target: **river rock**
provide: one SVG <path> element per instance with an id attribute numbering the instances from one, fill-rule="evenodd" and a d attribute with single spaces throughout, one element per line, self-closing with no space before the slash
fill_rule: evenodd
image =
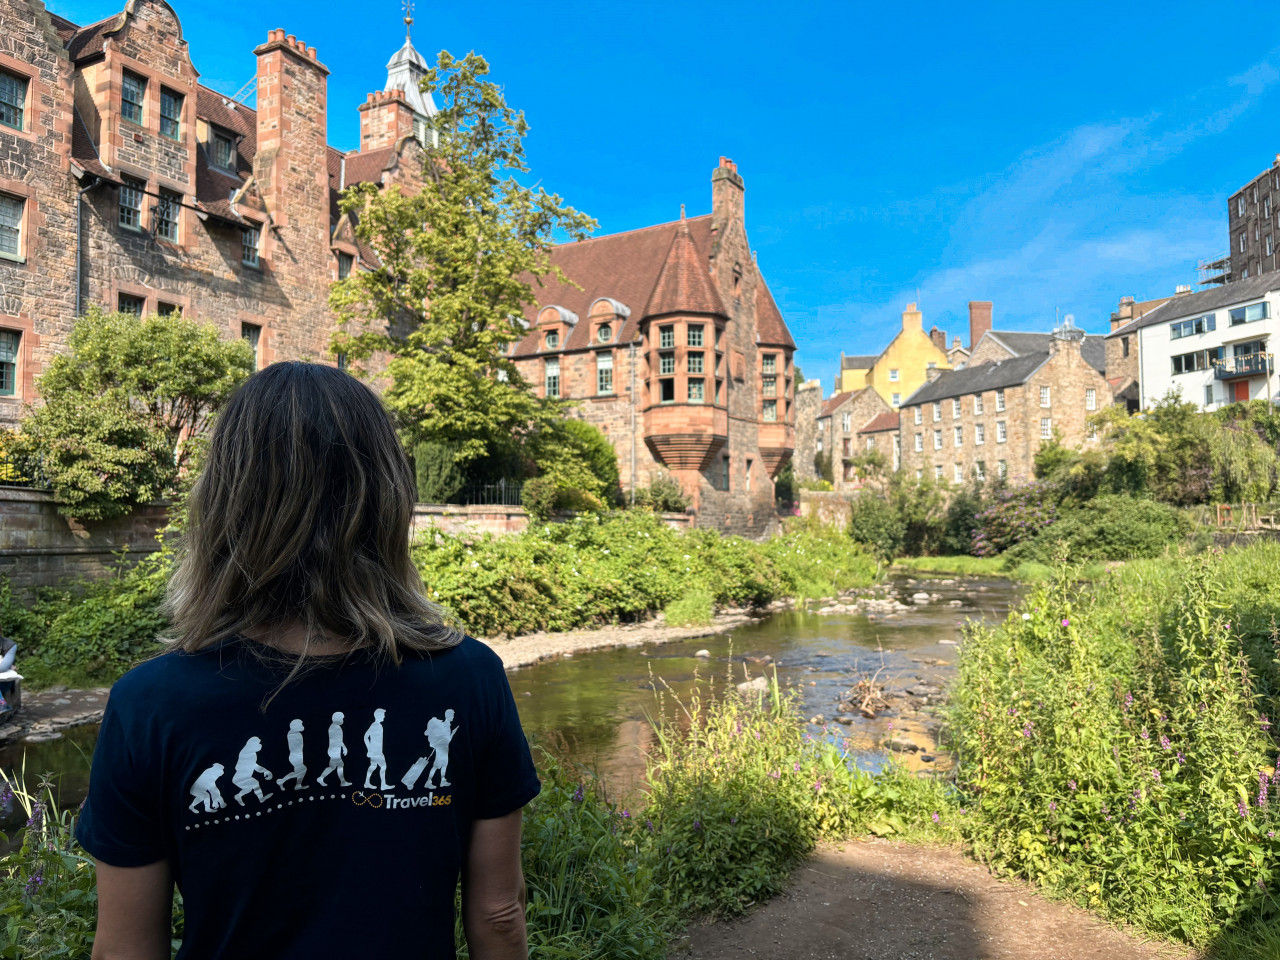
<path id="1" fill-rule="evenodd" d="M 710 651 L 706 649 L 700 649 L 695 653 L 695 657 L 701 659 L 709 659 L 711 655 Z"/>
<path id="2" fill-rule="evenodd" d="M 883 745 L 890 749 L 905 752 L 916 752 L 920 749 L 918 745 L 908 740 L 898 737 L 890 737 L 883 741 Z"/>
<path id="3" fill-rule="evenodd" d="M 958 607 L 963 606 L 963 601 L 956 599 L 952 600 L 948 602 L 948 607 Z"/>
<path id="4" fill-rule="evenodd" d="M 763 676 L 758 676 L 748 681 L 737 684 L 737 690 L 741 693 L 746 694 L 767 692 L 769 685 L 767 678 Z"/>
<path id="5" fill-rule="evenodd" d="M 938 641 L 939 645 L 958 646 L 958 641 L 951 639 L 943 639 Z"/>
<path id="6" fill-rule="evenodd" d="M 914 603 L 919 604 L 927 604 L 930 600 L 930 595 L 926 592 L 918 592 L 913 594 L 911 598 Z"/>

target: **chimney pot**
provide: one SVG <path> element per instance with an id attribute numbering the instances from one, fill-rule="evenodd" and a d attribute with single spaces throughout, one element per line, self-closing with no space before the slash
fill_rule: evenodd
<path id="1" fill-rule="evenodd" d="M 974 349 L 983 336 L 992 328 L 992 315 L 993 305 L 991 301 L 970 301 L 968 305 L 970 321 L 970 350 Z"/>

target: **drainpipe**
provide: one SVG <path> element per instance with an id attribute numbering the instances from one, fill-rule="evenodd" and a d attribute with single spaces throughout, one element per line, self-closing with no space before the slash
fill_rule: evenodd
<path id="1" fill-rule="evenodd" d="M 83 313 L 83 256 L 82 252 L 83 238 L 83 198 L 86 193 L 99 186 L 104 182 L 101 177 L 94 175 L 92 181 L 78 191 L 77 200 L 76 270 L 75 315 L 78 319 Z"/>
<path id="2" fill-rule="evenodd" d="M 629 345 L 630 373 L 630 413 L 631 425 L 630 478 L 631 482 L 630 499 L 630 505 L 634 508 L 636 491 L 636 458 L 637 454 L 636 445 L 636 381 L 635 377 L 636 363 L 636 342 L 634 338 Z"/>

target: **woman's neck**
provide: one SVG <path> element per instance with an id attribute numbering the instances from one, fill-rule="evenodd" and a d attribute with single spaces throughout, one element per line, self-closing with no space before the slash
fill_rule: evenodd
<path id="1" fill-rule="evenodd" d="M 306 629 L 304 624 L 295 618 L 275 625 L 266 625 L 251 627 L 242 631 L 243 635 L 254 641 L 288 654 L 297 655 L 302 653 L 306 640 Z M 334 633 L 324 630 L 319 638 L 313 638 L 308 652 L 313 655 L 330 655 L 347 653 L 351 648 L 350 643 Z"/>

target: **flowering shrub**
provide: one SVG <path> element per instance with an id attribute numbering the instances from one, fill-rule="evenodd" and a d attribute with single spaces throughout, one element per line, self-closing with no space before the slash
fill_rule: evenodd
<path id="1" fill-rule="evenodd" d="M 972 628 L 961 658 L 959 682 L 953 693 L 953 733 L 959 755 L 960 784 L 975 813 L 966 820 L 966 832 L 981 857 L 1004 869 L 1150 930 L 1205 946 L 1224 932 L 1275 921 L 1280 852 L 1276 752 L 1270 720 L 1276 709 L 1275 655 L 1239 629 L 1239 615 L 1248 611 L 1253 624 L 1274 613 L 1273 586 L 1280 564 L 1280 548 L 1270 545 L 1226 556 L 1131 563 L 1090 591 L 1081 591 L 1070 569 L 1038 588 L 1001 628 Z M 1255 588 L 1243 589 L 1239 578 L 1259 574 Z"/>
<path id="2" fill-rule="evenodd" d="M 1189 528 L 1188 519 L 1179 509 L 1153 500 L 1103 494 L 1089 501 L 1080 507 L 1062 511 L 1058 519 L 1035 536 L 1013 546 L 1006 556 L 1011 565 L 1027 560 L 1050 564 L 1058 551 L 1063 548 L 1071 561 L 1108 561 L 1158 557 L 1185 536 Z"/>
<path id="3" fill-rule="evenodd" d="M 993 491 L 988 505 L 974 516 L 976 527 L 973 536 L 972 551 L 975 556 L 994 556 L 1021 542 L 1032 538 L 1043 529 L 1053 523 L 1058 517 L 1057 485 L 1043 482 L 1033 482 L 1024 485 L 1007 487 Z"/>

